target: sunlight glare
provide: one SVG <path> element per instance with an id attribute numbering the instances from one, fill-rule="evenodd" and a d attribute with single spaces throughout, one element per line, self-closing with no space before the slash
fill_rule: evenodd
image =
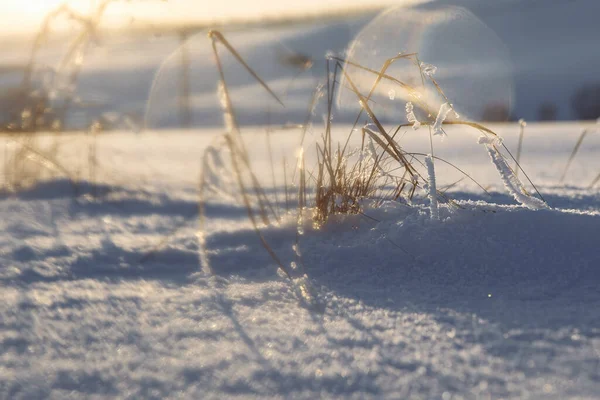
<path id="1" fill-rule="evenodd" d="M 381 6 L 404 3 L 408 4 L 418 2 L 423 0 L 331 0 L 327 2 L 320 0 L 305 0 L 301 2 L 286 0 L 264 0 L 260 2 L 250 2 L 246 0 L 199 1 L 195 0 L 145 0 L 117 1 L 112 2 L 106 11 L 108 23 L 112 25 L 126 24 L 134 20 L 155 24 L 220 22 L 230 20 L 248 20 L 260 18 L 278 18 L 299 15 L 314 15 L 325 12 L 344 12 L 354 8 Z M 102 0 L 0 0 L 0 15 L 4 15 L 4 24 L 0 27 L 0 31 L 9 32 L 30 32 L 39 26 L 45 15 L 65 3 L 78 12 L 85 13 L 101 4 Z"/>

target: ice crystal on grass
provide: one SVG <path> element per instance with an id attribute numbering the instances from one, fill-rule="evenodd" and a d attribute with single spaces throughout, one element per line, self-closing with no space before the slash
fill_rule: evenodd
<path id="1" fill-rule="evenodd" d="M 226 93 L 226 87 L 223 81 L 218 82 L 217 92 L 222 112 L 225 128 L 226 132 L 233 132 L 235 125 L 234 117 L 230 108 Z"/>
<path id="2" fill-rule="evenodd" d="M 436 74 L 437 70 L 437 67 L 431 64 L 430 64 L 422 62 L 420 64 L 421 72 L 422 70 L 423 74 L 429 77 L 431 77 Z"/>
<path id="3" fill-rule="evenodd" d="M 516 201 L 528 208 L 534 210 L 549 208 L 547 204 L 541 200 L 529 195 L 518 178 L 514 173 L 496 146 L 502 143 L 500 138 L 496 137 L 489 137 L 484 135 L 478 138 L 478 143 L 484 145 L 504 184 L 506 188 Z"/>
<path id="4" fill-rule="evenodd" d="M 437 191 L 436 184 L 435 171 L 433 159 L 432 155 L 427 155 L 425 158 L 425 162 L 427 167 L 429 183 L 428 184 L 428 196 L 430 203 L 430 211 L 431 219 L 435 220 L 439 220 L 439 211 L 437 197 Z"/>
<path id="5" fill-rule="evenodd" d="M 420 129 L 418 128 L 422 125 L 421 124 L 417 119 L 414 113 L 414 108 L 412 102 L 411 103 L 410 101 L 406 103 L 405 111 L 406 109 L 406 115 L 408 122 L 413 123 L 412 127 L 413 127 L 414 130 Z"/>
<path id="6" fill-rule="evenodd" d="M 440 135 L 444 136 L 446 134 L 445 133 L 442 128 L 442 124 L 443 124 L 452 108 L 450 104 L 446 102 L 441 105 L 435 122 L 433 126 L 433 135 Z"/>

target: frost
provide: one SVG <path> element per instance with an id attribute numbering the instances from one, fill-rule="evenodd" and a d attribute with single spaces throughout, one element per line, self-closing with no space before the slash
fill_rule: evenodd
<path id="1" fill-rule="evenodd" d="M 416 130 L 421 126 L 421 124 L 417 119 L 414 113 L 413 105 L 410 101 L 406 103 L 405 111 L 406 109 L 406 115 L 408 122 L 413 123 L 413 129 Z"/>
<path id="2" fill-rule="evenodd" d="M 226 132 L 233 132 L 235 125 L 234 118 L 228 103 L 227 99 L 226 90 L 224 82 L 220 80 L 217 87 L 217 93 L 219 100 L 223 116 L 224 123 Z"/>
<path id="3" fill-rule="evenodd" d="M 428 176 L 429 182 L 427 186 L 428 188 L 428 197 L 430 201 L 430 211 L 431 219 L 435 220 L 439 220 L 439 210 L 437 198 L 437 194 L 435 172 L 433 158 L 431 154 L 430 154 L 425 157 L 425 161 L 427 168 L 428 172 Z"/>
<path id="4" fill-rule="evenodd" d="M 396 96 L 396 91 L 394 89 L 390 89 L 388 93 L 389 98 L 390 100 L 394 100 Z"/>
<path id="5" fill-rule="evenodd" d="M 518 178 L 513 172 L 502 155 L 498 150 L 494 144 L 494 141 L 487 138 L 484 141 L 480 136 L 479 143 L 484 145 L 504 184 L 506 188 L 516 201 L 528 208 L 534 210 L 549 208 L 547 204 L 541 200 L 527 194 L 522 184 Z"/>
<path id="6" fill-rule="evenodd" d="M 432 77 L 437 71 L 437 67 L 431 64 L 426 64 L 428 63 L 421 62 L 420 65 L 421 70 L 425 76 Z"/>
<path id="7" fill-rule="evenodd" d="M 478 138 L 477 143 L 480 144 L 497 145 L 501 145 L 503 141 L 501 137 L 497 136 L 494 136 L 482 135 Z"/>
<path id="8" fill-rule="evenodd" d="M 300 257 L 302 256 L 301 251 L 298 244 L 297 243 L 292 246 L 292 247 L 296 255 L 296 256 Z"/>
<path id="9" fill-rule="evenodd" d="M 294 279 L 293 282 L 297 292 L 297 294 L 306 307 L 313 309 L 319 309 L 323 307 L 320 303 L 317 294 L 310 281 L 306 274 L 301 277 Z"/>
<path id="10" fill-rule="evenodd" d="M 442 129 L 442 124 L 443 124 L 452 108 L 450 104 L 446 102 L 441 105 L 435 122 L 433 126 L 433 135 L 440 135 L 444 136 L 446 134 L 445 133 Z"/>

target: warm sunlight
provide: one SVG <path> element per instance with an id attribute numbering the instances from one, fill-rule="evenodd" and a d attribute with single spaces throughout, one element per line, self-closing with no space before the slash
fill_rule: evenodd
<path id="1" fill-rule="evenodd" d="M 600 399 L 600 0 L 0 0 L 0 399 L 436 399 Z"/>
<path id="2" fill-rule="evenodd" d="M 252 2 L 245 0 L 200 1 L 190 0 L 147 0 L 121 1 L 117 0 L 106 9 L 109 23 L 116 25 L 130 22 L 134 20 L 152 23 L 199 22 L 254 19 L 264 17 L 270 18 L 302 14 L 309 15 L 325 12 L 346 11 L 351 8 L 370 7 L 381 5 L 406 3 L 415 1 L 387 0 L 372 1 L 364 0 L 333 0 L 326 2 L 319 0 L 305 0 L 301 2 L 285 0 L 264 0 L 260 2 Z M 32 30 L 40 24 L 46 14 L 66 1 L 60 0 L 33 0 L 25 2 L 21 0 L 1 0 L 0 5 L 0 15 L 4 16 L 0 31 L 9 32 L 27 32 Z M 100 4 L 102 0 L 68 0 L 67 3 L 79 11 L 84 12 Z"/>
<path id="3" fill-rule="evenodd" d="M 34 0 L 26 2 L 15 0 L 3 0 L 0 4 L 0 14 L 11 18 L 3 18 L 3 24 L 8 22 L 8 26 L 5 26 L 1 29 L 20 31 L 27 30 L 36 25 L 42 20 L 43 16 L 52 10 L 60 6 L 64 2 L 61 0 Z M 92 5 L 89 0 L 76 0 L 67 2 L 74 8 L 80 11 L 84 11 Z"/>

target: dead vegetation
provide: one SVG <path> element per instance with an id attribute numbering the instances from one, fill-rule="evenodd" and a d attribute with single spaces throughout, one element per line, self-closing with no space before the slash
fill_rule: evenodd
<path id="1" fill-rule="evenodd" d="M 311 113 L 319 99 L 326 98 L 326 113 L 320 139 L 313 146 L 304 142 L 310 120 L 300 129 L 300 141 L 294 168 L 290 177 L 284 161 L 283 169 L 286 211 L 291 203 L 296 205 L 295 210 L 287 215 L 297 221 L 297 233 L 294 248 L 298 260 L 290 262 L 285 260 L 272 248 L 264 234 L 264 228 L 280 222 L 284 213 L 277 198 L 267 195 L 263 185 L 255 173 L 235 113 L 233 100 L 230 96 L 218 46 L 222 45 L 269 94 L 282 104 L 279 98 L 242 57 L 220 32 L 210 31 L 209 35 L 220 79 L 218 90 L 224 118 L 225 132 L 204 154 L 200 182 L 199 218 L 200 224 L 199 231 L 202 267 L 208 272 L 212 270 L 206 247 L 207 224 L 205 211 L 208 189 L 216 175 L 229 174 L 237 189 L 236 194 L 246 210 L 250 222 L 262 245 L 269 254 L 281 273 L 293 282 L 300 277 L 306 278 L 304 271 L 291 268 L 302 264 L 299 241 L 307 225 L 319 229 L 334 215 L 361 214 L 368 218 L 365 204 L 376 207 L 387 201 L 400 201 L 406 204 L 412 204 L 419 189 L 428 189 L 432 215 L 437 214 L 437 202 L 451 207 L 459 207 L 449 196 L 436 188 L 433 164 L 437 161 L 449 164 L 469 179 L 473 179 L 458 167 L 434 155 L 433 135 L 445 135 L 444 125 L 458 125 L 473 129 L 489 139 L 486 146 L 500 158 L 509 157 L 516 165 L 514 172 L 505 161 L 506 169 L 498 171 L 509 176 L 523 196 L 530 196 L 516 177 L 516 171 L 521 170 L 520 165 L 493 131 L 475 122 L 460 120 L 458 115 L 447 117 L 454 109 L 433 75 L 433 67 L 421 62 L 416 53 L 401 54 L 386 61 L 380 70 L 369 69 L 347 59 L 331 56 L 327 59 L 326 83 L 316 91 L 310 107 Z M 372 97 L 379 83 L 385 80 L 392 82 L 411 104 L 407 108 L 407 122 L 403 121 L 391 130 L 385 128 L 377 116 Z M 332 112 L 340 86 L 350 91 L 360 107 L 355 123 L 343 142 L 337 142 L 333 136 Z M 430 136 L 430 154 L 410 152 L 403 148 L 397 134 L 405 129 L 421 129 Z M 411 85 L 401 79 L 387 74 L 388 67 L 395 62 L 409 63 L 421 77 L 420 85 Z M 362 93 L 355 84 L 349 66 L 371 74 L 373 82 L 369 93 Z M 228 155 L 229 163 L 218 172 L 214 170 L 215 159 Z M 307 168 L 307 153 L 312 151 L 317 160 L 313 168 Z M 352 136 L 360 131 L 360 147 L 350 145 Z M 275 168 L 267 130 L 267 141 L 272 172 Z M 369 122 L 359 129 L 355 129 L 364 114 Z M 310 292 L 304 279 L 300 293 Z M 275 185 L 274 174 L 271 182 Z"/>
<path id="2" fill-rule="evenodd" d="M 75 188 L 79 179 L 84 178 L 84 172 L 62 163 L 61 147 L 64 142 L 64 133 L 69 129 L 67 119 L 70 111 L 75 107 L 86 107 L 85 101 L 78 96 L 77 88 L 86 55 L 99 37 L 99 28 L 109 4 L 120 0 L 102 0 L 87 14 L 79 14 L 66 3 L 47 14 L 33 40 L 26 65 L 13 66 L 4 73 L 23 75 L 16 86 L 2 88 L 0 96 L 0 133 L 5 139 L 3 159 L 3 181 L 2 190 L 6 192 L 15 192 L 29 187 L 44 179 L 51 179 L 56 177 L 67 178 Z M 73 30 L 56 65 L 48 66 L 40 59 L 46 44 L 56 36 L 53 27 L 58 21 L 67 21 L 72 25 Z M 102 114 L 88 120 L 89 128 L 85 130 L 89 139 L 88 154 L 83 156 L 87 160 L 88 178 L 95 182 L 98 161 L 95 152 L 95 135 L 107 125 Z"/>

